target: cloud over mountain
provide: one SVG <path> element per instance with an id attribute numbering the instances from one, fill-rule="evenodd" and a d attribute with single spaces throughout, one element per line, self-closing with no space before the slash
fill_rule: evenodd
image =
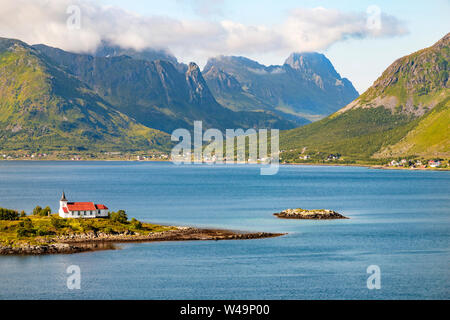
<path id="1" fill-rule="evenodd" d="M 334 9 L 318 8 L 299 8 L 291 11 L 280 24 L 272 26 L 243 24 L 237 21 L 224 20 L 220 21 L 202 20 L 182 20 L 164 16 L 144 16 L 113 6 L 101 6 L 89 0 L 0 0 L 0 36 L 17 38 L 30 43 L 43 43 L 76 52 L 93 52 L 103 39 L 121 46 L 138 50 L 150 47 L 155 48 L 168 48 L 176 55 L 182 57 L 196 57 L 203 58 L 220 54 L 251 54 L 257 52 L 300 51 L 309 51 L 324 50 L 336 42 L 351 38 L 383 37 L 401 35 L 407 32 L 405 25 L 395 17 L 382 13 L 378 15 L 378 24 L 371 26 L 368 22 L 371 17 L 367 12 L 349 13 Z M 76 26 L 78 7 L 80 13 L 79 28 Z"/>

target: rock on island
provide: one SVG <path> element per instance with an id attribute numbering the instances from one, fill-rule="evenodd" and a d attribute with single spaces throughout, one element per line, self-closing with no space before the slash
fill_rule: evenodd
<path id="1" fill-rule="evenodd" d="M 298 208 L 299 209 L 287 209 L 281 212 L 273 214 L 279 218 L 288 219 L 305 219 L 318 220 L 322 220 L 329 219 L 327 220 L 336 219 L 350 219 L 336 212 L 331 210 L 321 209 L 316 209 L 310 210 Z"/>

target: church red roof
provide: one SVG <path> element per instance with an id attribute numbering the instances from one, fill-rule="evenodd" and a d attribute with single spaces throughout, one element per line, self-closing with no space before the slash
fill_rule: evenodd
<path id="1" fill-rule="evenodd" d="M 106 210 L 108 209 L 105 205 L 101 204 L 95 204 L 92 202 L 67 202 L 67 207 L 69 211 L 91 211 L 102 210 Z"/>

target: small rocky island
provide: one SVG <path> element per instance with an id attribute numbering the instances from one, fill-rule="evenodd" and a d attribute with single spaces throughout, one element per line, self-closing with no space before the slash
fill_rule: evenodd
<path id="1" fill-rule="evenodd" d="M 321 209 L 316 209 L 310 210 L 298 208 L 299 209 L 288 209 L 278 213 L 273 214 L 279 218 L 288 219 L 299 219 L 320 220 L 344 219 L 350 219 L 336 212 L 331 210 Z"/>

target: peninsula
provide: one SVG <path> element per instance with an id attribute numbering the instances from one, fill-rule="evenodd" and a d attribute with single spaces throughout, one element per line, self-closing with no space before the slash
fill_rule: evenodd
<path id="1" fill-rule="evenodd" d="M 115 249 L 115 243 L 135 242 L 184 241 L 199 240 L 236 240 L 255 239 L 275 237 L 283 235 L 279 233 L 256 232 L 256 233 L 214 229 L 204 229 L 192 227 L 165 226 L 141 222 L 135 219 L 128 220 L 126 213 L 122 210 L 109 213 L 107 217 L 83 219 L 62 218 L 57 214 L 50 214 L 50 208 L 44 208 L 36 207 L 32 214 L 27 216 L 24 212 L 20 213 L 14 210 L 0 208 L 0 255 L 30 255 L 53 254 L 68 254 L 89 251 Z"/>

